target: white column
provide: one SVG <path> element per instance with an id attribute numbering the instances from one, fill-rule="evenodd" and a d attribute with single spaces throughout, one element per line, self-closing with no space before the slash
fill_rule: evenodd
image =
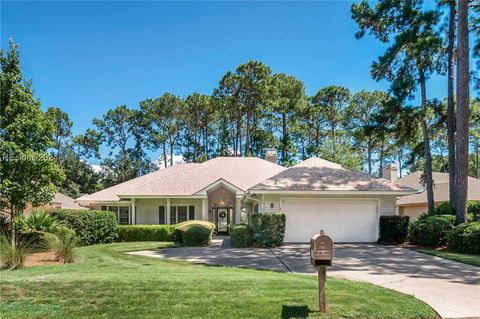
<path id="1" fill-rule="evenodd" d="M 166 217 L 166 224 L 170 224 L 170 200 L 168 197 L 166 200 L 167 205 L 166 206 L 166 213 L 165 211 Z"/>
<path id="2" fill-rule="evenodd" d="M 136 223 L 136 211 L 135 202 L 135 198 L 132 198 L 131 201 L 131 216 L 132 220 L 130 222 L 131 225 L 135 225 Z"/>
<path id="3" fill-rule="evenodd" d="M 236 224 L 240 224 L 241 206 L 241 198 L 237 198 L 236 200 L 235 215 L 235 222 Z"/>
<path id="4" fill-rule="evenodd" d="M 207 221 L 208 219 L 208 211 L 207 202 L 207 198 L 202 198 L 202 220 Z"/>

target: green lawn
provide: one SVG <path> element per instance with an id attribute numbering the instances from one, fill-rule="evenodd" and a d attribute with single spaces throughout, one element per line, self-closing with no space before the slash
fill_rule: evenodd
<path id="1" fill-rule="evenodd" d="M 465 254 L 446 251 L 438 250 L 423 248 L 418 248 L 420 249 L 416 249 L 416 251 L 430 255 L 452 260 L 475 266 L 480 267 L 480 255 Z"/>
<path id="2" fill-rule="evenodd" d="M 0 271 L 0 318 L 203 318 L 422 318 L 438 318 L 433 310 L 425 304 L 411 296 L 405 295 L 369 284 L 329 278 L 327 282 L 327 300 L 330 310 L 328 315 L 321 315 L 317 310 L 317 277 L 255 270 L 197 265 L 184 262 L 149 258 L 123 254 L 128 251 L 166 247 L 170 243 L 119 243 L 78 248 L 77 252 L 81 263 L 58 266 L 37 267 L 15 271 Z"/>

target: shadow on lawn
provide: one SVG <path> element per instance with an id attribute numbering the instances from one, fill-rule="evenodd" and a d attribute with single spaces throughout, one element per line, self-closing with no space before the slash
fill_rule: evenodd
<path id="1" fill-rule="evenodd" d="M 312 311 L 310 310 L 308 306 L 304 305 L 300 306 L 290 305 L 283 305 L 282 307 L 282 311 L 281 318 L 285 319 L 296 318 L 307 318 Z"/>

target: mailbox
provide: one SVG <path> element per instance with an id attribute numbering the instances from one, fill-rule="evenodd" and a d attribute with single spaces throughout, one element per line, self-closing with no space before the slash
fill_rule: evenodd
<path id="1" fill-rule="evenodd" d="M 332 266 L 333 252 L 333 243 L 332 239 L 328 236 L 321 230 L 319 234 L 314 235 L 311 239 L 310 244 L 310 252 L 311 262 L 315 267 L 324 266 Z"/>

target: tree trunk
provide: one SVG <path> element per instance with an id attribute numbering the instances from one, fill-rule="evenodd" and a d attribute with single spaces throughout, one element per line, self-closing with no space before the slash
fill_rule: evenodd
<path id="1" fill-rule="evenodd" d="M 169 143 L 170 145 L 170 166 L 173 166 L 173 160 L 174 146 L 174 142 L 171 136 L 170 137 Z"/>
<path id="2" fill-rule="evenodd" d="M 164 164 L 165 168 L 166 168 L 168 164 L 167 160 L 167 156 L 166 143 L 164 140 L 162 144 L 163 152 L 163 156 Z"/>
<path id="3" fill-rule="evenodd" d="M 456 205 L 456 224 L 466 223 L 466 216 L 468 184 L 468 148 L 469 126 L 469 50 L 468 9 L 469 1 L 463 0 L 458 3 L 458 34 L 457 50 L 458 54 L 457 71 L 457 109 L 456 126 L 457 130 L 456 141 L 456 170 L 455 179 L 456 197 L 455 201 Z"/>
<path id="4" fill-rule="evenodd" d="M 245 156 L 249 156 L 250 148 L 250 110 L 247 106 L 246 120 L 245 139 L 246 139 L 245 144 L 245 152 L 244 150 Z"/>
<path id="5" fill-rule="evenodd" d="M 379 165 L 379 177 L 382 178 L 383 178 L 383 171 L 384 155 L 384 151 L 385 139 L 382 139 L 380 150 Z"/>
<path id="6" fill-rule="evenodd" d="M 454 53 L 455 31 L 456 8 L 456 4 L 454 0 L 450 0 L 449 3 L 449 15 L 448 38 L 448 45 L 447 49 L 448 53 L 448 70 L 447 74 L 448 80 L 447 114 L 447 125 L 448 147 L 448 157 L 449 187 L 449 199 L 451 204 L 455 207 L 455 191 L 456 193 L 455 186 L 455 119 L 454 84 Z"/>
<path id="7" fill-rule="evenodd" d="M 432 215 L 435 211 L 435 207 L 433 189 L 432 164 L 429 133 L 426 120 L 427 112 L 426 87 L 426 82 L 422 73 L 420 76 L 421 97 L 422 109 L 422 129 L 424 146 L 425 156 L 424 170 L 427 192 L 427 196 L 428 214 Z"/>
<path id="8" fill-rule="evenodd" d="M 10 219 L 10 226 L 11 244 L 13 248 L 15 246 L 16 236 L 15 223 L 16 213 L 16 209 L 14 205 L 12 204 L 11 203 L 10 210 L 11 208 Z"/>
<path id="9" fill-rule="evenodd" d="M 287 149 L 287 135 L 286 118 L 286 114 L 284 113 L 282 113 L 282 156 L 282 162 L 284 165 L 286 164 L 288 160 Z"/>
<path id="10" fill-rule="evenodd" d="M 475 178 L 479 179 L 479 171 L 480 167 L 479 160 L 479 144 L 476 144 L 476 149 L 475 156 L 476 160 L 475 169 Z"/>
<path id="11" fill-rule="evenodd" d="M 401 150 L 400 147 L 397 153 L 398 159 L 399 176 L 401 178 L 403 177 L 402 170 L 402 159 Z"/>
<path id="12" fill-rule="evenodd" d="M 371 175 L 372 175 L 372 143 L 370 139 L 367 144 L 367 156 L 368 174 Z"/>

